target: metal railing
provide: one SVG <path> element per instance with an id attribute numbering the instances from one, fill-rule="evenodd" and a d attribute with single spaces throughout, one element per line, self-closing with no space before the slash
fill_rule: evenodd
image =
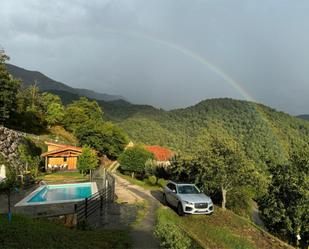
<path id="1" fill-rule="evenodd" d="M 98 192 L 87 198 L 81 202 L 78 203 L 74 205 L 74 211 L 76 216 L 76 220 L 77 224 L 81 223 L 83 221 L 87 221 L 89 217 L 98 211 L 99 211 L 100 216 L 103 216 L 104 212 L 109 205 L 114 201 L 115 191 L 115 179 L 111 174 L 106 172 L 101 180 L 103 182 L 102 187 Z"/>

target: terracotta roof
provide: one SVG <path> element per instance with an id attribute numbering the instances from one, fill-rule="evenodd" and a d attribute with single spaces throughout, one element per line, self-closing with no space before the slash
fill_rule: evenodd
<path id="1" fill-rule="evenodd" d="M 156 160 L 159 161 L 168 161 L 172 158 L 173 154 L 173 152 L 167 148 L 166 148 L 159 146 L 145 146 L 145 149 L 154 154 Z"/>

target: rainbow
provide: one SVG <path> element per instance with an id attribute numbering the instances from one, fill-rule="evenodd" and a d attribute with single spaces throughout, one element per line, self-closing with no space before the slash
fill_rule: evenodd
<path id="1" fill-rule="evenodd" d="M 103 28 L 103 32 L 109 33 L 129 36 L 134 37 L 145 40 L 155 43 L 159 44 L 177 51 L 190 58 L 200 63 L 205 66 L 223 79 L 227 83 L 239 93 L 244 99 L 249 101 L 256 102 L 255 100 L 242 84 L 234 79 L 228 74 L 205 58 L 201 56 L 193 51 L 171 42 L 147 35 L 135 32 L 130 31 L 121 31 L 109 28 Z"/>
<path id="2" fill-rule="evenodd" d="M 254 102 L 252 106 L 256 111 L 259 115 L 262 120 L 266 123 L 273 133 L 277 138 L 280 143 L 280 145 L 286 152 L 288 149 L 281 139 L 279 135 L 281 133 L 278 129 L 268 118 L 266 114 L 258 104 L 256 104 L 257 102 L 241 83 L 232 78 L 230 75 L 212 63 L 204 57 L 199 55 L 193 51 L 183 47 L 177 44 L 154 37 L 136 32 L 122 31 L 109 28 L 103 28 L 103 32 L 114 34 L 123 35 L 129 36 L 153 42 L 177 51 L 190 58 L 204 65 L 209 69 L 218 75 L 227 83 L 232 87 L 247 101 Z"/>

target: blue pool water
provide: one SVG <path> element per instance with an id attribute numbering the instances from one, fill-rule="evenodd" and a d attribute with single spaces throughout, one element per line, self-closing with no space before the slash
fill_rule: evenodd
<path id="1" fill-rule="evenodd" d="M 92 192 L 91 183 L 83 183 L 81 184 L 73 184 L 51 185 L 47 185 L 45 186 L 29 200 L 28 199 L 28 203 L 44 202 L 63 201 L 73 200 L 86 198 L 91 196 Z"/>

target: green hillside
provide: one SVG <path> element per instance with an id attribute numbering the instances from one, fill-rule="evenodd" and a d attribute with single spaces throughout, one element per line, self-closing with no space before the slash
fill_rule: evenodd
<path id="1" fill-rule="evenodd" d="M 201 102 L 194 106 L 188 108 L 169 111 L 157 110 L 141 110 L 120 121 L 112 117 L 111 118 L 119 123 L 134 141 L 150 144 L 158 144 L 171 147 L 175 150 L 180 150 L 186 152 L 192 152 L 198 148 L 200 135 L 206 130 L 210 132 L 220 126 L 228 132 L 243 148 L 247 155 L 257 163 L 265 164 L 270 160 L 281 161 L 286 159 L 291 151 L 296 147 L 300 147 L 309 142 L 309 124 L 304 121 L 262 105 L 250 102 L 228 99 L 212 99 Z M 109 106 L 103 104 L 104 111 L 109 113 Z"/>
<path id="2" fill-rule="evenodd" d="M 179 217 L 173 210 L 166 208 L 160 208 L 158 211 L 156 234 L 165 248 L 198 248 L 221 249 L 267 249 L 292 248 L 292 247 L 284 243 L 256 226 L 247 220 L 229 211 L 223 211 L 219 208 L 210 216 L 193 215 L 184 217 Z"/>
<path id="3" fill-rule="evenodd" d="M 69 93 L 73 93 L 81 96 L 85 96 L 89 98 L 93 98 L 95 99 L 109 101 L 121 99 L 125 99 L 121 96 L 113 95 L 102 93 L 96 92 L 88 89 L 84 89 L 74 88 L 67 85 L 63 83 L 56 81 L 52 79 L 40 72 L 36 71 L 29 70 L 6 63 L 6 67 L 10 74 L 16 78 L 20 79 L 24 87 L 34 84 L 42 91 L 57 90 L 65 91 Z"/>
<path id="4" fill-rule="evenodd" d="M 114 101 L 97 101 L 103 109 L 105 118 L 119 124 L 128 134 L 131 140 L 137 143 L 143 143 L 152 145 L 156 144 L 169 147 L 175 150 L 190 153 L 198 149 L 200 144 L 201 134 L 206 131 L 210 132 L 218 127 L 225 129 L 239 144 L 246 153 L 248 157 L 263 167 L 270 161 L 281 162 L 286 160 L 291 151 L 298 147 L 302 147 L 309 142 L 309 123 L 303 120 L 273 109 L 264 105 L 246 101 L 224 98 L 220 99 L 211 99 L 203 101 L 191 107 L 167 111 L 150 106 L 144 105 L 135 105 L 122 100 Z M 79 98 L 79 96 L 71 93 L 60 91 L 51 91 L 62 97 L 63 103 L 68 103 Z"/>

